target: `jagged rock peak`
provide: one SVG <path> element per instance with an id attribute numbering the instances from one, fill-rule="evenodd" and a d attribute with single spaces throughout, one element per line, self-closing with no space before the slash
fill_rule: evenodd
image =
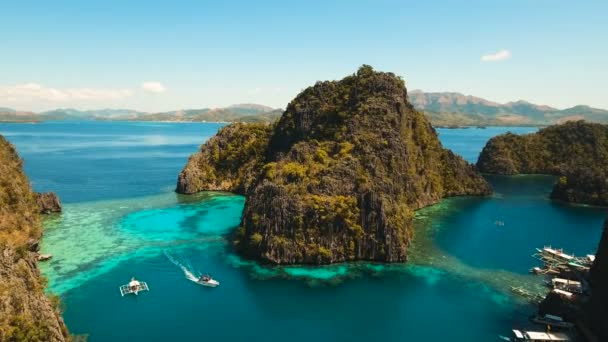
<path id="1" fill-rule="evenodd" d="M 362 66 L 356 73 L 338 81 L 319 82 L 303 91 L 291 102 L 276 125 L 232 125 L 225 128 L 201 147 L 201 151 L 193 155 L 179 177 L 177 191 L 187 193 L 206 190 L 236 191 L 247 196 L 242 222 L 235 236 L 235 245 L 240 252 L 249 257 L 272 263 L 330 263 L 354 260 L 370 260 L 390 262 L 405 261 L 411 237 L 411 222 L 414 210 L 435 203 L 445 196 L 470 195 L 484 195 L 490 193 L 489 185 L 470 164 L 441 146 L 437 134 L 423 114 L 416 112 L 407 101 L 407 92 L 403 80 L 391 73 L 376 72 L 369 66 Z"/>

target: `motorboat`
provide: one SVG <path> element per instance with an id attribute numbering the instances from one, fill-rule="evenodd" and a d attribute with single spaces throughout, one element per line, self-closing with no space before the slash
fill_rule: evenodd
<path id="1" fill-rule="evenodd" d="M 219 286 L 220 283 L 212 278 L 207 274 L 206 275 L 202 275 L 198 280 L 197 283 L 198 283 L 204 286 L 211 287 L 215 287 Z"/>
<path id="2" fill-rule="evenodd" d="M 123 285 L 119 287 L 121 294 L 121 296 L 124 296 L 128 294 L 133 294 L 138 295 L 139 292 L 145 291 L 149 291 L 149 288 L 146 282 L 139 281 L 134 278 L 131 278 L 131 281 L 127 284 Z"/>

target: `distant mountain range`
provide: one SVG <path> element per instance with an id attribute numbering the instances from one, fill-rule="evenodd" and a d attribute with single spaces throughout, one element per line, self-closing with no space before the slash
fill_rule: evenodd
<path id="1" fill-rule="evenodd" d="M 409 101 L 419 110 L 424 111 L 435 125 L 522 125 L 546 125 L 581 119 L 594 122 L 608 123 L 608 110 L 599 109 L 581 105 L 561 110 L 548 106 L 538 105 L 524 101 L 509 102 L 502 104 L 475 97 L 452 92 L 425 92 L 418 90 L 408 92 Z"/>
<path id="2" fill-rule="evenodd" d="M 509 102 L 503 104 L 476 97 L 453 92 L 426 92 L 415 90 L 408 93 L 409 100 L 417 110 L 424 111 L 435 126 L 483 126 L 510 125 L 514 126 L 529 125 L 547 125 L 574 120 L 583 120 L 608 124 L 608 110 L 594 108 L 582 105 L 560 110 L 549 106 L 535 104 L 524 101 Z M 221 108 L 188 109 L 154 113 L 150 113 L 124 109 L 80 110 L 72 109 L 59 109 L 38 113 L 29 112 L 0 107 L 0 122 L 31 122 L 61 120 L 139 121 L 194 122 L 274 122 L 281 116 L 283 110 L 257 104 L 239 104 Z"/>
<path id="3" fill-rule="evenodd" d="M 256 104 L 239 104 L 221 108 L 214 108 L 192 109 L 155 113 L 142 112 L 133 110 L 123 109 L 81 110 L 68 108 L 66 109 L 58 109 L 39 113 L 23 112 L 8 108 L 0 108 L 0 122 L 36 122 L 43 121 L 76 120 L 119 121 L 156 121 L 179 122 L 272 122 L 279 118 L 282 113 L 282 109 L 278 109 Z"/>

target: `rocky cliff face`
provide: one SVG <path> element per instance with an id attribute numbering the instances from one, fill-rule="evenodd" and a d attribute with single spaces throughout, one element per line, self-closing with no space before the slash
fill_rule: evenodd
<path id="1" fill-rule="evenodd" d="M 41 214 L 57 213 L 62 211 L 61 203 L 59 197 L 55 193 L 51 192 L 44 193 L 35 193 L 35 198 Z"/>
<path id="2" fill-rule="evenodd" d="M 596 254 L 596 258 L 591 270 L 590 278 L 591 294 L 591 298 L 587 309 L 589 322 L 592 329 L 600 341 L 608 341 L 608 219 L 604 225 L 604 231 Z"/>
<path id="3" fill-rule="evenodd" d="M 252 258 L 278 264 L 309 263 L 316 264 L 360 260 L 395 262 L 405 260 L 408 246 L 411 240 L 411 222 L 414 210 L 435 203 L 445 196 L 489 194 L 491 190 L 485 180 L 463 159 L 442 148 L 436 133 L 425 117 L 408 103 L 404 82 L 393 74 L 376 72 L 370 66 L 362 66 L 355 75 L 333 82 L 320 82 L 299 94 L 289 105 L 280 120 L 273 126 L 230 125 L 201 147 L 201 151 L 191 158 L 179 177 L 177 191 L 185 193 L 207 190 L 222 190 L 235 191 L 247 196 L 242 222 L 235 236 L 236 247 L 243 254 Z"/>
<path id="4" fill-rule="evenodd" d="M 572 202 L 608 206 L 608 125 L 594 124 L 578 121 L 550 127 L 543 129 L 536 133 L 522 136 L 508 133 L 491 139 L 482 150 L 477 165 L 481 172 L 510 175 L 519 174 L 550 174 L 560 176 L 551 194 L 551 198 Z"/>
<path id="5" fill-rule="evenodd" d="M 198 153 L 193 154 L 179 176 L 176 191 L 180 193 L 191 194 L 202 191 L 227 191 L 245 194 L 252 185 L 258 173 L 264 165 L 264 160 L 272 128 L 270 125 L 261 123 L 246 124 L 242 123 L 235 123 L 221 129 L 217 135 L 208 140 Z"/>
<path id="6" fill-rule="evenodd" d="M 66 341 L 68 334 L 57 308 L 57 301 L 52 302 L 44 293 L 44 282 L 38 271 L 35 256 L 37 241 L 41 235 L 41 227 L 38 208 L 35 197 L 31 190 L 29 182 L 22 169 L 22 163 L 13 147 L 0 135 L 0 341 Z"/>

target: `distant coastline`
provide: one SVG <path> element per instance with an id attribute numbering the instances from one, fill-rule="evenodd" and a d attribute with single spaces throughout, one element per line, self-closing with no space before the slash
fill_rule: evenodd
<path id="1" fill-rule="evenodd" d="M 408 98 L 416 110 L 424 113 L 434 127 L 439 128 L 490 127 L 541 127 L 573 121 L 583 120 L 598 123 L 608 123 L 608 110 L 594 108 L 584 105 L 580 105 L 564 109 L 559 109 L 544 105 L 538 105 L 520 100 L 503 104 L 468 95 L 453 92 L 429 93 L 418 90 L 408 91 Z M 184 109 L 162 112 L 145 112 L 127 109 L 78 110 L 70 108 L 58 109 L 37 113 L 0 107 L 0 122 L 25 123 L 51 121 L 81 121 L 85 120 L 106 121 L 184 122 L 249 123 L 271 123 L 279 119 L 285 110 L 257 104 L 246 103 L 217 108 Z"/>

